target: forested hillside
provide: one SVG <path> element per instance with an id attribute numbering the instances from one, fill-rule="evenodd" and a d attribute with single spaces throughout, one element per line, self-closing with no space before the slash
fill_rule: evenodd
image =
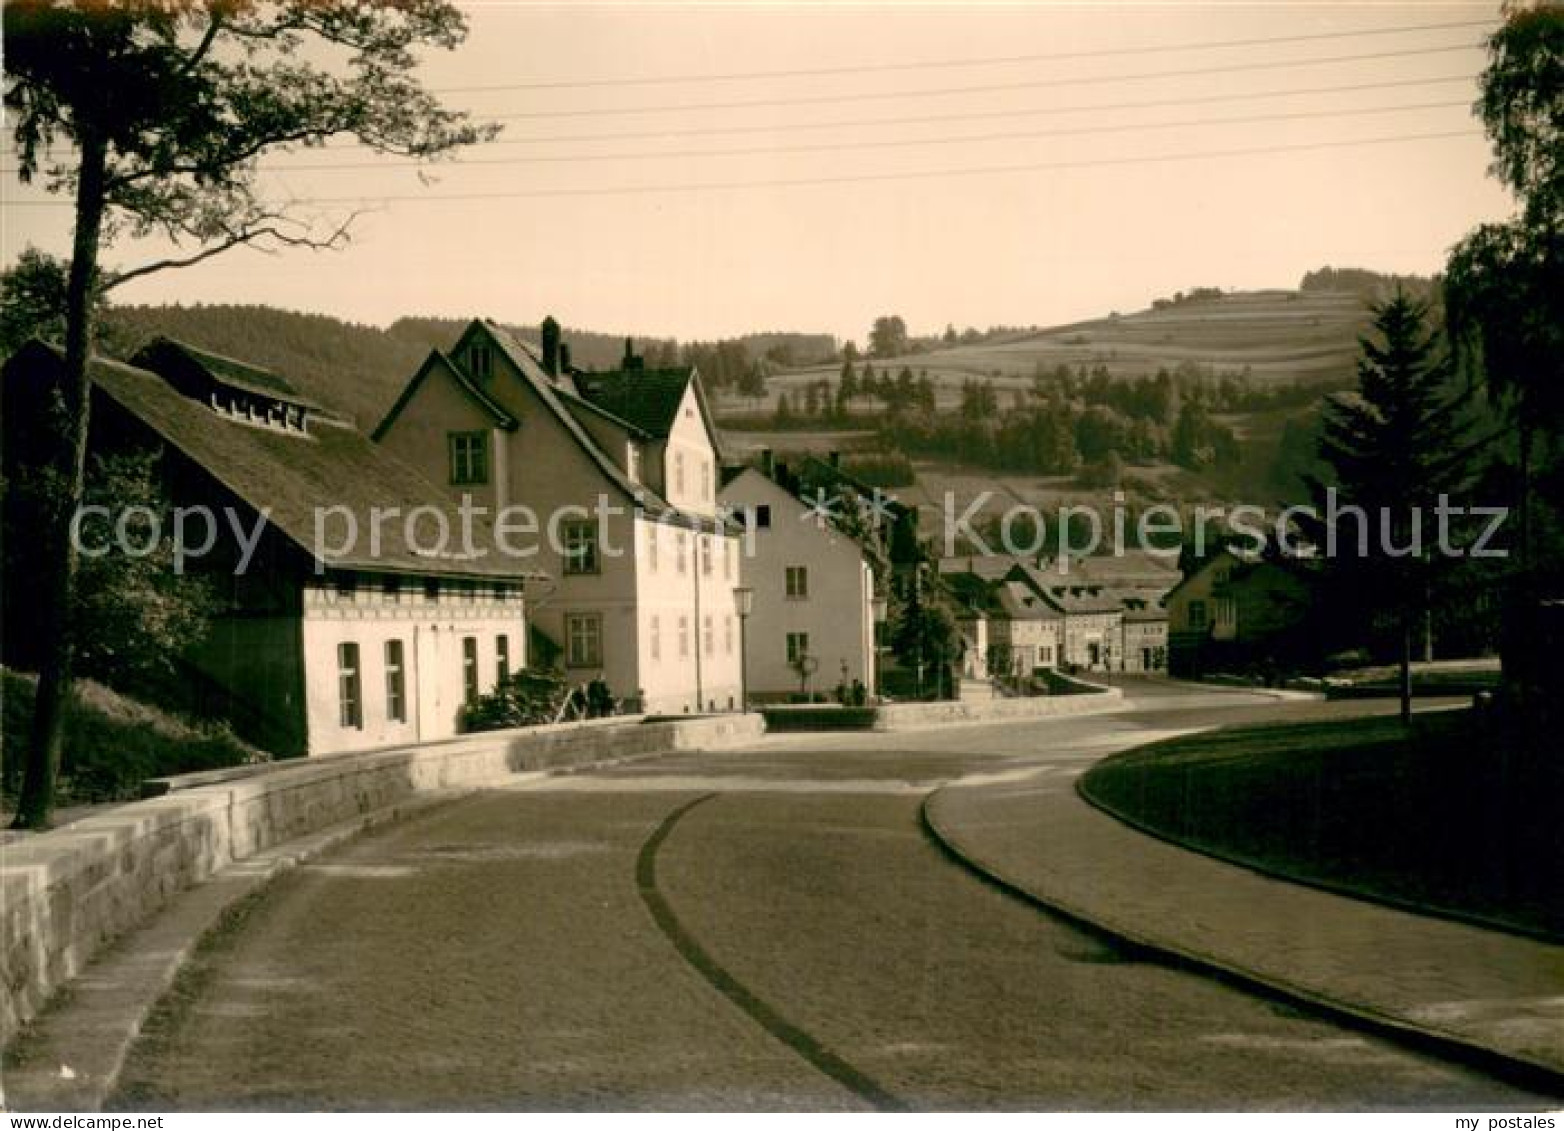
<path id="1" fill-rule="evenodd" d="M 413 316 L 401 318 L 386 329 L 259 305 L 200 305 L 118 306 L 110 309 L 109 349 L 126 356 L 146 340 L 160 334 L 275 370 L 314 397 L 353 416 L 362 427 L 371 428 L 378 422 L 432 348 L 450 348 L 468 320 Z M 632 349 L 651 366 L 695 364 L 713 390 L 736 386 L 757 376 L 762 364 L 779 365 L 817 361 L 835 355 L 836 341 L 831 335 L 765 332 L 722 341 L 681 343 L 673 339 L 633 339 Z M 575 365 L 585 369 L 610 369 L 620 364 L 626 349 L 625 337 L 567 327 L 561 331 Z M 508 325 L 508 329 L 525 340 L 537 341 L 537 326 Z"/>
<path id="2" fill-rule="evenodd" d="M 154 335 L 167 335 L 203 348 L 275 370 L 305 393 L 354 417 L 362 427 L 373 428 L 428 352 L 431 342 L 325 316 L 286 311 L 264 306 L 213 305 L 177 306 L 121 306 L 110 309 L 111 345 L 120 353 L 129 353 Z"/>

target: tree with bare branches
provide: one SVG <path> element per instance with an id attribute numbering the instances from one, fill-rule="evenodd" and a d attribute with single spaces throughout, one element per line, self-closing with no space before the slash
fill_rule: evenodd
<path id="1" fill-rule="evenodd" d="M 430 159 L 490 138 L 498 130 L 445 107 L 415 78 L 415 51 L 424 47 L 452 50 L 466 37 L 465 17 L 447 0 L 127 0 L 118 3 L 10 0 L 3 7 L 5 104 L 13 129 L 20 178 L 74 198 L 73 248 L 65 296 L 65 361 L 56 470 L 62 487 L 38 535 L 51 569 L 48 592 L 37 594 L 46 626 L 29 757 L 15 825 L 35 829 L 48 827 L 60 757 L 63 711 L 70 697 L 78 559 L 69 537 L 70 518 L 82 500 L 88 430 L 89 378 L 95 295 L 157 271 L 191 266 L 235 247 L 336 249 L 346 241 L 353 216 L 325 220 L 292 203 L 269 202 L 259 185 L 259 158 L 268 153 L 321 146 L 333 138 L 348 138 L 380 152 Z M 99 275 L 99 250 L 120 236 L 166 238 L 177 250 L 167 257 Z"/>

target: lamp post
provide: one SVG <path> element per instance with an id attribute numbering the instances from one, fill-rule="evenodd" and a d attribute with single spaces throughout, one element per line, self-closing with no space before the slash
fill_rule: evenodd
<path id="1" fill-rule="evenodd" d="M 795 662 L 795 669 L 799 673 L 801 681 L 801 693 L 807 703 L 811 697 L 811 681 L 812 677 L 819 667 L 819 660 L 806 652 L 800 654 Z"/>
<path id="2" fill-rule="evenodd" d="M 881 626 L 888 620 L 888 600 L 883 595 L 876 595 L 870 600 L 873 620 L 872 637 L 872 693 L 877 700 L 881 694 Z"/>
<path id="3" fill-rule="evenodd" d="M 747 620 L 752 612 L 754 591 L 751 587 L 739 586 L 733 589 L 734 607 L 740 623 L 741 667 L 741 689 L 740 704 L 741 712 L 748 712 L 747 679 Z"/>

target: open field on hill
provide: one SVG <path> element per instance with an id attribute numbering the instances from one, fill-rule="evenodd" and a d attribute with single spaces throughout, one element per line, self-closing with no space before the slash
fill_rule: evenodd
<path id="1" fill-rule="evenodd" d="M 1371 321 L 1367 305 L 1357 293 L 1276 291 L 1241 293 L 1011 335 L 989 341 L 870 362 L 877 373 L 894 375 L 905 365 L 917 373 L 927 372 L 934 384 L 940 409 L 957 406 L 962 382 L 976 378 L 993 381 L 1004 406 L 1012 392 L 1029 390 L 1038 368 L 1103 366 L 1116 378 L 1134 378 L 1185 365 L 1216 375 L 1246 373 L 1257 383 L 1342 383 L 1353 376 L 1358 338 Z M 765 399 L 719 397 L 718 416 L 774 410 L 778 397 L 788 392 L 796 407 L 807 386 L 824 378 L 837 382 L 840 366 L 814 366 L 772 374 Z M 865 399 L 854 404 L 854 414 L 871 420 L 879 411 L 879 404 Z"/>

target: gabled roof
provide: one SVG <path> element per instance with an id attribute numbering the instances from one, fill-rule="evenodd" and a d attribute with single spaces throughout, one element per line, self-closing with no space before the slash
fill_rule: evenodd
<path id="1" fill-rule="evenodd" d="M 695 376 L 695 369 L 687 367 L 621 370 L 596 373 L 577 373 L 572 375 L 576 390 L 582 398 L 618 419 L 629 422 L 650 436 L 665 440 L 677 421 L 679 409 Z"/>
<path id="2" fill-rule="evenodd" d="M 1059 575 L 1040 570 L 1026 562 L 1017 562 L 1005 579 L 1025 585 L 1035 593 L 1045 598 L 1066 614 L 1082 615 L 1119 612 L 1121 607 L 1118 600 L 1102 591 L 1102 587 L 1082 577 L 1063 579 Z"/>
<path id="3" fill-rule="evenodd" d="M 569 393 L 554 382 L 543 368 L 541 359 L 530 346 L 517 339 L 497 324 L 488 320 L 474 320 L 464 332 L 461 341 L 474 333 L 484 334 L 497 346 L 539 399 L 553 414 L 610 483 L 651 517 L 719 532 L 735 530 L 735 526 L 719 518 L 715 519 L 678 510 L 644 484 L 636 484 L 600 446 L 587 431 L 565 400 Z"/>
<path id="4" fill-rule="evenodd" d="M 952 557 L 944 557 L 938 560 L 938 569 L 941 574 L 955 577 L 969 575 L 992 581 L 1002 579 L 1014 569 L 1018 563 L 1015 557 L 1004 555 L 959 555 Z"/>
<path id="5" fill-rule="evenodd" d="M 1178 582 L 1165 596 L 1164 600 L 1168 601 L 1196 578 L 1201 576 L 1224 558 L 1236 564 L 1242 564 L 1251 559 L 1247 558 L 1232 547 L 1224 544 L 1218 550 L 1196 564 L 1195 568 L 1181 578 Z"/>
<path id="6" fill-rule="evenodd" d="M 1318 562 L 1316 558 L 1281 555 L 1224 545 L 1221 549 L 1204 560 L 1165 596 L 1165 601 L 1171 601 L 1174 594 L 1222 560 L 1229 560 L 1233 566 L 1231 574 L 1224 584 L 1221 594 L 1226 596 L 1235 587 L 1283 582 L 1307 586 L 1314 578 Z"/>
<path id="7" fill-rule="evenodd" d="M 959 555 L 939 559 L 939 572 L 951 574 L 971 573 L 990 578 L 1002 578 L 1017 567 L 1023 568 L 1038 585 L 1048 587 L 1096 586 L 1118 590 L 1151 590 L 1174 586 L 1180 580 L 1177 570 L 1146 551 L 1126 551 L 1120 554 L 1103 554 L 1046 560 L 1040 564 L 1029 558 L 1003 554 L 977 555 Z"/>
<path id="8" fill-rule="evenodd" d="M 570 409 L 583 411 L 622 429 L 631 437 L 639 441 L 648 441 L 655 438 L 651 433 L 631 422 L 618 417 L 608 410 L 584 398 L 562 386 L 554 386 L 554 392 Z"/>
<path id="9" fill-rule="evenodd" d="M 1136 588 L 1152 589 L 1173 587 L 1181 577 L 1176 567 L 1164 556 L 1137 549 L 1123 549 L 1117 552 L 1044 559 L 1028 567 L 1047 584 L 1070 585 L 1091 584 L 1123 589 Z"/>
<path id="10" fill-rule="evenodd" d="M 564 403 L 557 388 L 542 366 L 541 360 L 529 347 L 490 320 L 474 320 L 463 334 L 462 341 L 475 332 L 485 335 L 494 343 L 546 407 L 557 417 L 572 437 L 611 483 L 633 501 L 641 501 L 648 511 L 670 509 L 667 503 L 656 496 L 646 487 L 633 483 L 628 476 L 599 446 Z"/>
<path id="11" fill-rule="evenodd" d="M 1011 620 L 1060 620 L 1063 612 L 1054 599 L 1045 594 L 1038 594 L 1029 586 L 1018 580 L 1003 580 L 995 588 L 995 595 L 1000 608 Z"/>
<path id="12" fill-rule="evenodd" d="M 346 508 L 354 517 L 360 535 L 348 551 L 324 555 L 327 566 L 384 572 L 512 579 L 543 576 L 490 550 L 486 557 L 435 556 L 417 551 L 405 541 L 403 521 L 381 522 L 378 554 L 370 554 L 371 516 L 375 508 L 398 508 L 401 517 L 420 507 L 448 505 L 445 493 L 345 421 L 323 420 L 308 434 L 246 423 L 226 417 L 182 392 L 161 375 L 150 370 L 103 359 L 92 360 L 88 375 L 96 392 L 130 414 L 247 505 L 266 515 L 271 526 L 311 557 L 316 552 L 316 516 L 327 508 Z M 23 347 L 4 366 L 8 381 L 17 373 L 47 369 L 55 380 L 64 357 L 58 348 L 34 340 Z M 474 545 L 494 547 L 486 522 L 474 522 Z M 447 513 L 450 530 L 461 530 L 454 506 Z"/>
<path id="13" fill-rule="evenodd" d="M 462 391 L 489 416 L 496 425 L 509 431 L 514 430 L 519 422 L 445 353 L 437 349 L 431 351 L 392 407 L 370 435 L 372 439 L 379 441 L 412 398 L 429 374 L 442 367 L 450 373 Z"/>

